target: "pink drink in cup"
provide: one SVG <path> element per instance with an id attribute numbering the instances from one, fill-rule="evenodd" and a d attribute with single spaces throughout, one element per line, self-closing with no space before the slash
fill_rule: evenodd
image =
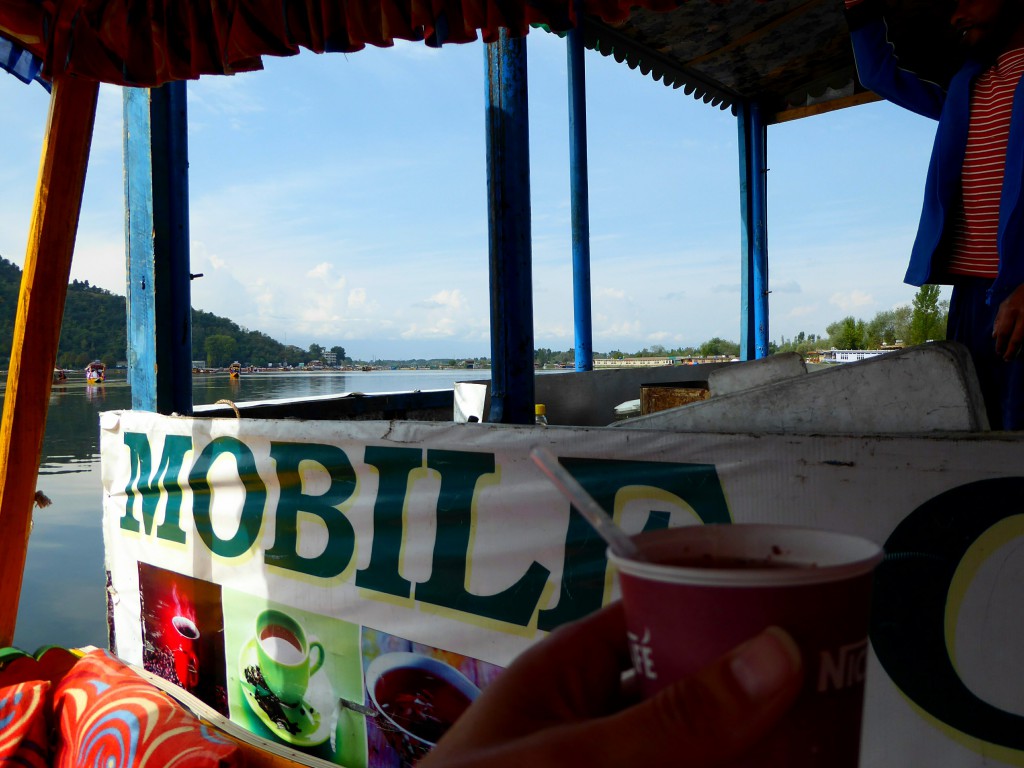
<path id="1" fill-rule="evenodd" d="M 872 574 L 882 557 L 882 549 L 869 540 L 828 531 L 771 525 L 740 524 L 681 527 L 638 535 L 634 540 L 646 562 L 608 555 L 618 570 L 634 665 L 646 696 L 672 682 L 690 675 L 773 624 L 788 630 L 800 647 L 805 670 L 804 688 L 780 727 L 746 760 L 732 765 L 765 768 L 855 768 L 858 764 Z"/>

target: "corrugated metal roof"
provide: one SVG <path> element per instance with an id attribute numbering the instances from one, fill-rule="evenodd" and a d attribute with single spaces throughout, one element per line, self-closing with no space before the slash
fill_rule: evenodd
<path id="1" fill-rule="evenodd" d="M 687 93 L 721 108 L 733 108 L 745 99 L 760 102 L 770 123 L 874 99 L 857 81 L 848 32 L 841 0 L 733 0 L 724 4 L 692 0 L 669 12 L 657 13 L 634 8 L 626 22 L 613 26 L 588 17 L 584 24 L 586 45 L 671 86 L 684 88 Z M 960 60 L 948 21 L 951 4 L 938 0 L 887 0 L 891 34 L 901 59 L 908 67 L 941 81 L 947 79 Z"/>
<path id="2" fill-rule="evenodd" d="M 758 101 L 770 123 L 875 99 L 857 82 L 842 0 L 633 0 L 646 7 L 629 7 L 627 0 L 587 0 L 585 7 L 602 13 L 585 16 L 584 35 L 587 46 L 720 108 L 733 108 L 743 100 Z M 150 28 L 136 17 L 133 24 L 112 22 L 119 5 L 105 0 L 65 0 L 61 8 L 85 5 L 103 10 L 100 19 L 78 14 L 64 26 L 46 23 L 45 4 L 23 5 L 20 17 L 0 6 L 0 30 L 31 52 L 46 58 L 42 72 L 59 71 L 115 82 L 161 82 L 167 78 L 194 77 L 203 72 L 232 71 L 259 67 L 259 56 L 294 53 L 299 45 L 317 50 L 346 50 L 358 45 L 351 40 L 345 45 L 327 35 L 328 21 L 343 25 L 346 36 L 353 34 L 352 19 L 304 18 L 304 26 L 295 21 L 300 10 L 308 8 L 304 0 L 289 0 L 279 12 L 236 9 L 235 23 L 244 16 L 248 24 L 209 24 L 177 4 L 175 21 L 153 26 L 153 41 L 139 40 L 139 29 Z M 892 39 L 905 66 L 941 82 L 960 64 L 950 24 L 951 0 L 880 0 L 887 8 Z M 0 66 L 28 81 L 39 78 L 40 60 L 5 42 L 0 45 Z M 559 29 L 568 23 L 564 7 L 547 0 L 551 7 L 563 7 L 562 15 L 544 17 Z M 534 0 L 520 7 L 538 15 L 546 4 Z M 405 36 L 424 40 L 425 28 L 410 27 Z M 183 40 L 171 33 L 187 22 L 193 25 Z M 51 40 L 42 36 L 56 28 L 62 32 Z M 134 0 L 125 7 L 149 7 L 141 0 Z M 364 0 L 368 9 L 382 0 Z"/>

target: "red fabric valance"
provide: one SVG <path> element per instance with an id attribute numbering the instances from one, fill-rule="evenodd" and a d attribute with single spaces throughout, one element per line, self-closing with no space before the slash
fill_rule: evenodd
<path id="1" fill-rule="evenodd" d="M 227 74 L 261 68 L 261 55 L 295 55 L 301 47 L 317 52 L 354 52 L 368 45 L 391 46 L 396 39 L 425 41 L 429 45 L 496 40 L 502 27 L 515 36 L 525 35 L 531 25 L 543 24 L 558 32 L 573 27 L 575 20 L 571 0 L 3 0 L 0 4 L 0 33 L 43 60 L 42 75 L 49 80 L 69 75 L 122 85 L 155 86 L 170 80 L 193 79 L 205 74 Z M 582 0 L 583 12 L 611 23 L 626 19 L 632 6 L 660 11 L 674 9 L 685 0 Z"/>

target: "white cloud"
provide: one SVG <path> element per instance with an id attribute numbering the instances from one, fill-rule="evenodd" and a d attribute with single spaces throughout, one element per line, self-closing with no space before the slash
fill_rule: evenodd
<path id="1" fill-rule="evenodd" d="M 420 338 L 430 339 L 447 338 L 452 338 L 455 334 L 455 325 L 451 318 L 440 318 L 434 324 L 420 323 L 412 323 L 400 334 L 401 338 L 408 340 Z"/>
<path id="2" fill-rule="evenodd" d="M 831 295 L 829 299 L 830 303 L 838 307 L 845 312 L 849 312 L 859 308 L 869 306 L 874 302 L 874 298 L 870 295 L 859 289 L 854 289 L 845 293 L 836 292 Z"/>
<path id="3" fill-rule="evenodd" d="M 337 324 L 340 319 L 340 314 L 336 306 L 336 301 L 332 295 L 310 295 L 301 310 L 301 319 L 310 330 L 316 330 L 325 326 Z"/>
<path id="4" fill-rule="evenodd" d="M 210 248 L 204 240 L 192 239 L 190 246 L 190 269 L 192 273 L 203 273 L 205 278 L 211 271 L 224 270 L 228 267 L 227 263 L 220 255 Z"/>
<path id="5" fill-rule="evenodd" d="M 623 339 L 635 339 L 641 337 L 643 328 L 642 324 L 638 321 L 621 321 L 614 322 L 594 331 L 594 336 L 599 338 L 610 339 L 620 338 Z"/>
<path id="6" fill-rule="evenodd" d="M 270 283 L 260 280 L 255 285 L 248 293 L 257 306 L 260 315 L 271 315 L 277 303 L 276 295 Z"/>
<path id="7" fill-rule="evenodd" d="M 307 272 L 306 276 L 311 278 L 323 280 L 327 279 L 333 273 L 333 265 L 326 262 L 322 262 Z"/>
<path id="8" fill-rule="evenodd" d="M 366 290 L 363 288 L 355 288 L 349 291 L 347 302 L 350 310 L 354 310 L 367 307 L 367 299 Z"/>
<path id="9" fill-rule="evenodd" d="M 790 317 L 796 318 L 810 315 L 818 310 L 818 305 L 805 305 L 791 308 L 787 314 Z"/>
<path id="10" fill-rule="evenodd" d="M 459 311 L 465 308 L 466 304 L 465 300 L 460 291 L 456 290 L 446 290 L 440 291 L 434 294 L 428 299 L 418 304 L 417 306 L 441 308 L 452 311 Z"/>

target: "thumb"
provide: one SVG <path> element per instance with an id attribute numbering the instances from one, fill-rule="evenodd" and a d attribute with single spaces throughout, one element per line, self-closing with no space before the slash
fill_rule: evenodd
<path id="1" fill-rule="evenodd" d="M 718 660 L 694 676 L 666 687 L 650 698 L 605 720 L 599 738 L 602 761 L 593 765 L 672 765 L 678 763 L 681 755 L 687 768 L 715 765 L 741 755 L 762 739 L 790 707 L 802 685 L 803 673 L 799 650 L 790 635 L 776 627 L 771 627 Z"/>

